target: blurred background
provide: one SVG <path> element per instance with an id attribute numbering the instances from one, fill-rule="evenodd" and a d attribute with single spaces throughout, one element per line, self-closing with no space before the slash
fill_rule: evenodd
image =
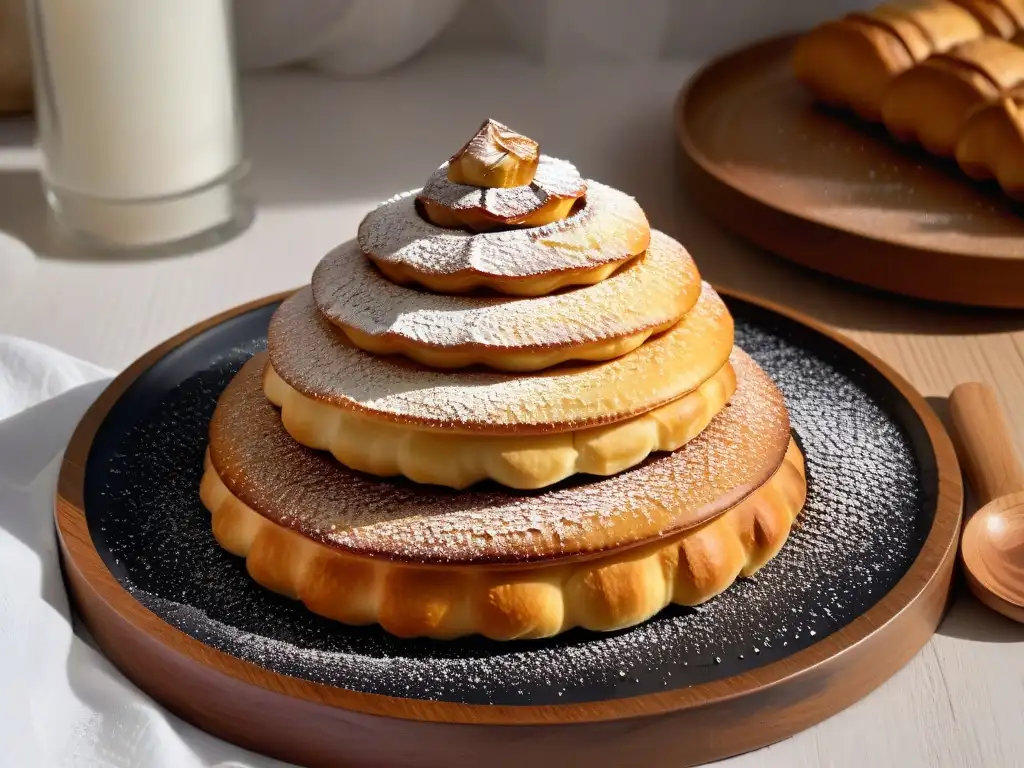
<path id="1" fill-rule="evenodd" d="M 792 271 L 774 261 L 741 256 L 730 237 L 681 200 L 672 109 L 684 84 L 707 59 L 775 34 L 799 31 L 851 9 L 871 7 L 870 0 L 357 0 L 234 0 L 230 5 L 239 90 L 243 152 L 250 169 L 243 182 L 257 213 L 243 234 L 214 249 L 196 246 L 175 260 L 151 260 L 145 265 L 121 257 L 101 263 L 54 237 L 39 171 L 42 163 L 33 100 L 25 5 L 87 15 L 103 7 L 146 13 L 190 11 L 197 19 L 213 0 L 180 0 L 139 5 L 122 0 L 87 0 L 87 5 L 61 4 L 64 0 L 0 0 L 0 276 L 0 326 L 4 332 L 30 337 L 114 368 L 127 363 L 145 346 L 227 306 L 304 282 L 322 253 L 352 235 L 365 213 L 380 200 L 418 186 L 490 116 L 539 141 L 544 154 L 570 159 L 584 175 L 634 194 L 653 224 L 704 256 L 701 269 L 710 279 L 761 292 L 795 279 Z M 176 95 L 159 90 L 148 100 L 143 72 L 129 82 L 136 96 L 117 102 L 114 83 L 125 61 L 146 62 L 144 43 L 124 52 L 131 25 L 124 31 L 94 29 L 88 38 L 119 46 L 124 56 L 107 55 L 105 75 L 71 91 L 75 116 L 89 120 L 91 137 L 123 149 L 109 130 L 128 135 L 133 103 L 151 111 L 172 109 L 171 133 L 182 137 L 199 112 L 193 107 L 211 92 L 204 75 Z M 138 180 L 155 176 L 134 161 L 160 159 L 137 141 L 129 166 Z M 109 306 L 88 324 L 77 320 L 82 307 Z M 205 72 L 200 54 L 183 50 L 180 61 Z M 147 318 L 135 332 L 123 333 L 124 317 Z M 73 25 L 61 51 L 78 55 Z M 43 286 L 51 301 L 41 305 L 31 286 Z M 103 153 L 78 151 L 75 157 L 102 161 Z M 813 299 L 812 310 L 833 306 L 828 298 Z M 64 82 L 80 82 L 77 63 Z M 90 93 L 112 99 L 105 108 Z M 171 156 L 158 171 L 177 163 Z M 163 61 L 179 61 L 169 50 Z"/>
<path id="2" fill-rule="evenodd" d="M 856 0 L 649 0 L 640 3 L 617 0 L 362 0 L 235 0 L 233 7 L 238 62 L 243 73 L 303 64 L 335 77 L 372 77 L 426 53 L 502 53 L 520 56 L 535 63 L 568 66 L 604 61 L 651 62 L 675 58 L 707 58 L 754 38 L 807 26 L 848 9 L 870 5 Z M 31 76 L 23 0 L 0 0 L 0 111 L 10 113 L 31 107 Z"/>

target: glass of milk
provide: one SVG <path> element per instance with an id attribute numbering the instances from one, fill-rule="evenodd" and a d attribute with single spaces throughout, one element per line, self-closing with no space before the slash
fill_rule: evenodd
<path id="1" fill-rule="evenodd" d="M 253 209 L 238 187 L 248 167 L 243 153 L 233 49 L 230 0 L 28 0 L 38 131 L 43 157 L 42 176 L 48 201 L 61 227 L 82 244 L 105 251 L 176 251 L 205 247 L 232 236 L 250 223 Z"/>

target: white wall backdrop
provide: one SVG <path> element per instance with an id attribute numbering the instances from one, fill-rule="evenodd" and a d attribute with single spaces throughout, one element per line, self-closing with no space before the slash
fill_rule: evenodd
<path id="1" fill-rule="evenodd" d="M 873 0 L 234 0 L 240 62 L 248 70 L 306 61 L 339 77 L 366 77 L 402 64 L 421 51 L 512 51 L 543 65 L 571 66 L 603 61 L 627 60 L 634 63 L 678 58 L 703 59 L 755 39 L 808 26 L 851 9 L 874 6 Z"/>

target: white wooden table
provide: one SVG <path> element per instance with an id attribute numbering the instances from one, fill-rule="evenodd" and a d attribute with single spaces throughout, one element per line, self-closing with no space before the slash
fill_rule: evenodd
<path id="1" fill-rule="evenodd" d="M 37 177 L 32 124 L 24 120 L 0 122 L 0 332 L 31 338 L 116 370 L 155 344 L 191 324 L 235 304 L 308 282 L 314 264 L 330 246 L 352 236 L 360 219 L 376 201 L 417 186 L 489 115 L 541 141 L 542 151 L 574 161 L 583 173 L 636 195 L 654 225 L 686 243 L 707 279 L 796 307 L 848 332 L 907 376 L 927 396 L 944 398 L 955 383 L 976 377 L 996 385 L 1013 421 L 1019 449 L 1024 445 L 1024 314 L 938 309 L 837 284 L 748 247 L 714 227 L 689 207 L 675 172 L 671 106 L 680 84 L 694 69 L 682 63 L 547 71 L 505 57 L 462 59 L 454 54 L 438 54 L 374 82 L 342 83 L 295 71 L 246 81 L 244 99 L 248 151 L 254 164 L 251 186 L 260 204 L 253 228 L 230 243 L 202 253 L 150 261 L 93 261 L 53 254 Z M 987 611 L 963 591 L 937 635 L 907 667 L 866 699 L 826 722 L 778 745 L 723 763 L 732 766 L 775 768 L 889 766 L 1024 766 L 1024 629 Z"/>

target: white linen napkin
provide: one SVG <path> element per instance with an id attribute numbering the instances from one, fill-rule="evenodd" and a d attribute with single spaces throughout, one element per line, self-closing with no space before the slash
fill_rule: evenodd
<path id="1" fill-rule="evenodd" d="M 271 768 L 285 764 L 247 752 L 213 737 L 171 715 L 128 681 L 95 647 L 86 630 L 72 618 L 62 580 L 52 512 L 56 480 L 63 451 L 80 417 L 107 384 L 112 373 L 37 343 L 0 334 L 0 682 L 0 764 L 25 768 L 128 768 Z"/>

